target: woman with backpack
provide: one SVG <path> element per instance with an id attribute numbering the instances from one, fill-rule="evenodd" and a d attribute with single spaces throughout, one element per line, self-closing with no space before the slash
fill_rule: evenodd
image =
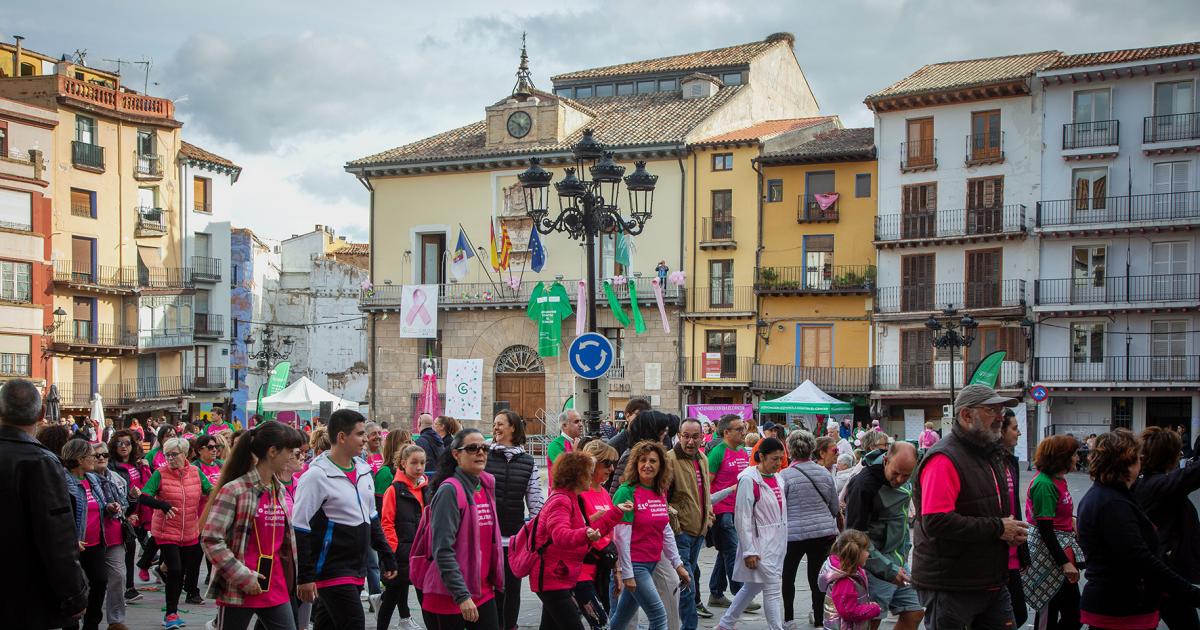
<path id="1" fill-rule="evenodd" d="M 425 477 L 425 451 L 419 446 L 410 444 L 396 454 L 391 464 L 399 473 L 384 493 L 382 500 L 381 523 L 385 536 L 395 555 L 397 566 L 397 575 L 393 579 L 384 581 L 384 589 L 377 610 L 377 630 L 389 630 L 393 611 L 398 609 L 400 616 L 400 630 L 420 630 L 411 616 L 408 604 L 408 593 L 410 584 L 409 557 L 422 512 L 430 497 L 429 486 Z M 397 432 L 389 433 L 389 440 Z"/>
<path id="2" fill-rule="evenodd" d="M 530 586 L 542 603 L 541 627 L 568 630 L 584 630 L 574 595 L 584 560 L 592 544 L 610 533 L 613 529 L 633 507 L 632 501 L 619 503 L 616 510 L 605 510 L 586 519 L 580 495 L 590 487 L 595 465 L 593 458 L 582 452 L 569 452 L 561 455 L 554 465 L 553 490 L 536 521 L 524 527 L 533 529 L 533 546 L 540 551 L 541 558 L 530 575 Z"/>
<path id="3" fill-rule="evenodd" d="M 520 610 L 521 579 L 512 573 L 508 558 L 509 539 L 517 533 L 528 518 L 536 517 L 543 505 L 543 493 L 535 461 L 524 449 L 526 438 L 524 421 L 515 411 L 505 408 L 496 414 L 493 423 L 493 441 L 490 447 L 485 470 L 495 478 L 496 504 L 505 562 L 504 591 L 497 595 L 497 605 L 503 630 L 515 630 Z"/>
<path id="4" fill-rule="evenodd" d="M 204 552 L 215 570 L 208 591 L 209 597 L 215 598 L 219 609 L 216 626 L 225 630 L 245 630 L 254 616 L 267 630 L 296 630 L 292 596 L 296 584 L 296 546 L 287 497 L 280 480 L 292 467 L 293 451 L 305 441 L 301 432 L 276 421 L 265 421 L 241 436 L 236 442 L 205 512 L 201 537 Z"/>
<path id="5" fill-rule="evenodd" d="M 599 630 L 606 626 L 610 611 L 610 582 L 615 568 L 618 582 L 621 577 L 616 565 L 616 550 L 611 534 L 591 543 L 591 550 L 584 560 L 575 591 L 575 597 L 592 630 Z M 590 519 L 604 512 L 616 509 L 611 496 L 604 486 L 612 475 L 619 457 L 616 449 L 600 439 L 593 439 L 580 447 L 579 451 L 590 455 L 595 462 L 590 488 L 580 494 L 585 515 Z"/>
<path id="6" fill-rule="evenodd" d="M 410 575 L 413 584 L 421 593 L 422 614 L 427 628 L 441 630 L 500 630 L 495 598 L 496 591 L 503 591 L 504 574 L 500 530 L 497 525 L 493 476 L 485 472 L 488 448 L 481 432 L 473 427 L 458 432 L 443 453 L 431 486 L 433 495 L 410 556 Z"/>

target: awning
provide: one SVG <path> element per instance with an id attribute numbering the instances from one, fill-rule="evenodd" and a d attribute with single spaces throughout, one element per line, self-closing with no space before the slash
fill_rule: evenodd
<path id="1" fill-rule="evenodd" d="M 159 248 L 150 246 L 137 245 L 139 259 L 144 266 L 150 270 L 160 270 L 165 268 Z"/>
<path id="2" fill-rule="evenodd" d="M 141 413 L 164 410 L 178 412 L 182 412 L 186 411 L 186 403 L 190 398 L 187 399 L 179 398 L 168 400 L 136 402 L 130 405 L 121 415 L 125 416 Z"/>

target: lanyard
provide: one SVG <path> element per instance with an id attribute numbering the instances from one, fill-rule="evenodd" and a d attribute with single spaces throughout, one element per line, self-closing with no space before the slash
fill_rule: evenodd
<path id="1" fill-rule="evenodd" d="M 269 518 L 274 516 L 279 506 L 276 485 L 273 480 L 269 491 L 271 496 L 267 516 Z M 268 555 L 263 553 L 264 550 L 259 537 L 258 521 L 256 517 L 253 521 L 253 525 L 255 540 L 259 556 Z M 275 549 L 277 528 L 271 527 L 271 542 L 270 549 L 273 553 Z"/>

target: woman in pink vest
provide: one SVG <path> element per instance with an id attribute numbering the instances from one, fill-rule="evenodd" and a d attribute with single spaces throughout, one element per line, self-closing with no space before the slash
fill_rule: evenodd
<path id="1" fill-rule="evenodd" d="M 163 625 L 167 630 L 183 627 L 184 623 L 178 614 L 178 602 L 183 586 L 184 576 L 198 574 L 201 553 L 199 543 L 198 525 L 203 497 L 211 491 L 212 485 L 199 469 L 188 462 L 189 442 L 181 438 L 169 438 L 163 443 L 161 451 L 167 463 L 154 472 L 142 490 L 139 501 L 155 509 L 150 529 L 160 551 L 163 571 L 166 575 L 166 606 Z"/>

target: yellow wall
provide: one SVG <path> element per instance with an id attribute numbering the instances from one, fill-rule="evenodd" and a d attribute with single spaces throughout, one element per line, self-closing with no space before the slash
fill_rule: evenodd
<path id="1" fill-rule="evenodd" d="M 74 64 L 70 64 L 69 76 L 76 79 L 76 73 L 82 74 L 83 80 L 102 83 L 110 87 L 115 87 L 119 79 L 116 75 Z M 53 73 L 54 71 L 43 72 L 43 63 L 57 64 L 58 60 L 40 53 L 23 48 L 21 52 L 21 63 L 32 64 L 34 71 L 33 76 L 42 76 Z M 17 76 L 13 69 L 13 57 L 15 53 L 15 46 L 11 44 L 0 44 L 0 71 L 6 77 Z"/>

